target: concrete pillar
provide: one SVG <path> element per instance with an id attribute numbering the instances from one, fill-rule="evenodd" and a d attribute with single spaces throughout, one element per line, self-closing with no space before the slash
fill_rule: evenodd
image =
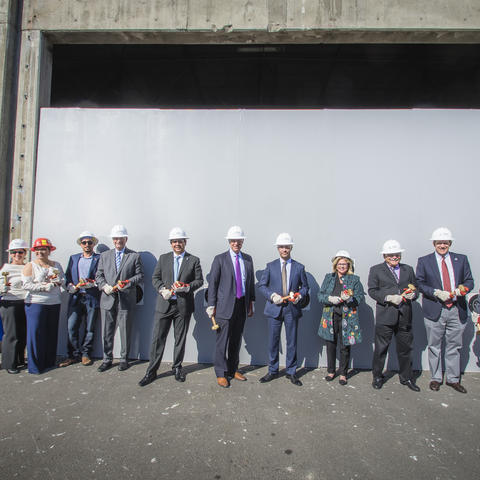
<path id="1" fill-rule="evenodd" d="M 10 238 L 22 238 L 28 242 L 31 242 L 35 185 L 35 177 L 40 108 L 49 106 L 52 62 L 51 47 L 41 31 L 35 30 L 22 32 L 20 54 L 17 111 L 15 130 L 14 160 L 13 169 L 10 234 Z"/>
<path id="2" fill-rule="evenodd" d="M 4 256 L 4 251 L 8 242 L 8 229 L 10 219 L 8 213 L 10 209 L 10 184 L 12 169 L 12 157 L 16 91 L 17 43 L 18 30 L 17 26 L 19 22 L 17 18 L 18 10 L 18 2 L 14 0 L 0 0 L 0 252 L 0 261 Z"/>

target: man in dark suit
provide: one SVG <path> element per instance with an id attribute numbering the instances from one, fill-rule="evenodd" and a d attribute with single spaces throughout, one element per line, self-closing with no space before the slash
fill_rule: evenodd
<path id="1" fill-rule="evenodd" d="M 128 368 L 128 356 L 130 347 L 131 317 L 131 311 L 137 302 L 137 291 L 143 280 L 143 267 L 140 255 L 136 252 L 127 248 L 128 233 L 124 225 L 116 225 L 112 228 L 111 237 L 114 245 L 113 249 L 103 252 L 100 256 L 95 281 L 102 292 L 100 302 L 101 315 L 104 322 L 104 355 L 103 362 L 97 370 L 102 373 L 112 367 L 114 338 L 117 323 L 120 331 L 121 349 L 120 353 L 121 359 L 118 369 L 122 372 Z"/>
<path id="2" fill-rule="evenodd" d="M 382 252 L 385 262 L 371 267 L 368 280 L 368 293 L 376 302 L 375 346 L 372 369 L 373 377 L 372 387 L 376 389 L 382 388 L 384 380 L 383 370 L 388 348 L 395 333 L 396 341 L 400 383 L 415 391 L 420 391 L 413 378 L 411 354 L 413 341 L 412 324 L 412 306 L 411 302 L 417 298 L 416 280 L 413 268 L 400 262 L 401 254 L 404 250 L 396 240 L 388 240 L 383 246 Z M 415 285 L 415 290 L 410 291 L 409 284 Z"/>
<path id="3" fill-rule="evenodd" d="M 154 288 L 159 294 L 157 298 L 150 355 L 150 361 L 145 375 L 139 383 L 142 387 L 147 385 L 156 379 L 158 369 L 161 363 L 166 341 L 172 322 L 174 326 L 174 336 L 175 340 L 173 364 L 172 369 L 175 374 L 175 379 L 180 382 L 185 382 L 185 375 L 182 369 L 182 363 L 184 356 L 186 339 L 191 316 L 194 311 L 194 291 L 203 286 L 203 277 L 199 258 L 185 251 L 187 240 L 186 233 L 180 228 L 176 227 L 171 230 L 169 236 L 170 243 L 173 251 L 160 256 L 153 274 L 152 281 Z"/>
<path id="4" fill-rule="evenodd" d="M 99 307 L 100 292 L 94 280 L 100 255 L 94 252 L 94 248 L 99 241 L 92 232 L 84 231 L 78 236 L 77 243 L 82 248 L 82 252 L 71 256 L 65 273 L 67 288 L 70 295 L 69 300 L 67 325 L 68 329 L 68 357 L 60 363 L 58 367 L 65 367 L 80 361 L 86 366 L 92 365 L 91 354 L 93 346 L 94 333 Z M 79 336 L 79 328 L 85 319 L 85 331 L 83 341 Z M 82 279 L 82 285 L 77 287 Z"/>
<path id="5" fill-rule="evenodd" d="M 419 288 L 423 295 L 422 305 L 424 314 L 424 320 L 428 342 L 428 356 L 431 375 L 430 390 L 438 391 L 443 381 L 443 374 L 441 348 L 443 339 L 445 339 L 445 358 L 446 384 L 461 393 L 467 393 L 466 389 L 460 383 L 460 351 L 462 347 L 463 334 L 468 316 L 464 287 L 471 291 L 474 285 L 473 279 L 467 256 L 454 253 L 449 251 L 453 239 L 452 234 L 448 228 L 440 227 L 433 232 L 432 237 L 435 252 L 418 259 L 416 274 L 418 280 Z"/>
<path id="6" fill-rule="evenodd" d="M 230 377 L 243 382 L 247 379 L 238 370 L 239 354 L 246 315 L 253 316 L 253 303 L 255 299 L 253 262 L 251 256 L 241 252 L 245 237 L 242 229 L 238 226 L 232 226 L 228 231 L 226 238 L 230 247 L 227 252 L 217 255 L 214 259 L 211 267 L 208 291 L 208 306 L 206 310 L 209 317 L 214 316 L 220 328 L 217 330 L 214 366 L 218 385 L 227 389 L 230 385 Z"/>
<path id="7" fill-rule="evenodd" d="M 264 311 L 269 323 L 269 366 L 268 373 L 259 380 L 262 384 L 277 378 L 279 367 L 279 347 L 282 322 L 285 326 L 286 338 L 286 376 L 295 386 L 302 386 L 302 382 L 296 377 L 297 363 L 297 336 L 298 320 L 303 315 L 299 304 L 302 297 L 306 296 L 308 292 L 308 284 L 304 266 L 291 258 L 291 251 L 293 247 L 293 241 L 289 233 L 280 233 L 276 240 L 276 244 L 280 258 L 268 263 L 259 283 L 258 287 L 267 300 Z M 282 299 L 291 293 L 295 294 L 291 301 Z"/>

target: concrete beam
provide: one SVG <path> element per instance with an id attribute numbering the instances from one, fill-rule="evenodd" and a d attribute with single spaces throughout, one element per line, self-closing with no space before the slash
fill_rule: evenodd
<path id="1" fill-rule="evenodd" d="M 124 31 L 134 30 L 141 31 L 238 31 L 253 30 L 266 32 L 305 30 L 412 30 L 478 30 L 480 26 L 480 3 L 476 0 L 382 0 L 271 0 L 101 0 L 42 0 L 24 0 L 23 29 L 49 31 L 93 31 L 97 30 Z"/>
<path id="2" fill-rule="evenodd" d="M 15 139 L 10 232 L 11 238 L 22 238 L 30 243 L 33 215 L 33 205 L 35 189 L 35 177 L 39 119 L 40 108 L 49 105 L 50 98 L 51 70 L 52 59 L 49 44 L 40 31 L 27 31 L 22 33 L 21 47 L 19 67 L 19 80 Z"/>

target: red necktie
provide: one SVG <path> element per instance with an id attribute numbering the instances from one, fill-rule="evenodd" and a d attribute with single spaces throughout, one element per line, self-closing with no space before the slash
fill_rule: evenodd
<path id="1" fill-rule="evenodd" d="M 451 292 L 451 287 L 450 278 L 447 266 L 444 257 L 442 257 L 442 273 L 443 287 L 445 291 Z M 453 305 L 453 301 L 449 300 L 445 302 L 445 306 L 447 306 L 447 308 L 451 308 Z"/>

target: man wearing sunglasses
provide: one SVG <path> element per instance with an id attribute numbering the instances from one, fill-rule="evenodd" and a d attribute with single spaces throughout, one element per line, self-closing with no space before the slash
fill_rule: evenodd
<path id="1" fill-rule="evenodd" d="M 434 252 L 418 259 L 416 272 L 420 290 L 423 295 L 422 304 L 428 343 L 428 357 L 431 376 L 431 381 L 429 386 L 432 391 L 438 391 L 443 381 L 442 354 L 442 343 L 445 339 L 444 359 L 445 363 L 446 384 L 460 393 L 468 393 L 460 382 L 460 353 L 463 343 L 463 334 L 466 324 L 468 315 L 465 293 L 473 290 L 474 284 L 468 258 L 464 255 L 451 252 L 450 247 L 454 239 L 450 230 L 441 226 L 434 231 L 431 238 L 434 248 Z"/>
<path id="2" fill-rule="evenodd" d="M 81 253 L 75 254 L 70 257 L 65 275 L 69 294 L 68 318 L 67 322 L 68 330 L 68 357 L 58 365 L 62 368 L 81 361 L 84 366 L 92 365 L 91 354 L 93 346 L 94 333 L 99 309 L 100 292 L 94 280 L 100 255 L 93 251 L 99 240 L 90 231 L 83 231 L 77 239 L 77 243 L 82 249 Z M 83 340 L 80 336 L 80 328 L 83 322 L 85 325 Z"/>
<path id="3" fill-rule="evenodd" d="M 376 301 L 375 347 L 372 367 L 373 379 L 372 385 L 374 389 L 382 388 L 384 381 L 383 370 L 388 349 L 394 333 L 396 340 L 397 355 L 399 367 L 399 378 L 401 384 L 416 392 L 420 391 L 413 376 L 411 354 L 413 342 L 412 321 L 412 303 L 418 296 L 416 278 L 412 267 L 400 262 L 403 250 L 397 240 L 389 240 L 384 243 L 382 253 L 385 261 L 370 268 L 368 280 L 368 295 Z M 408 286 L 413 285 L 414 289 Z"/>

